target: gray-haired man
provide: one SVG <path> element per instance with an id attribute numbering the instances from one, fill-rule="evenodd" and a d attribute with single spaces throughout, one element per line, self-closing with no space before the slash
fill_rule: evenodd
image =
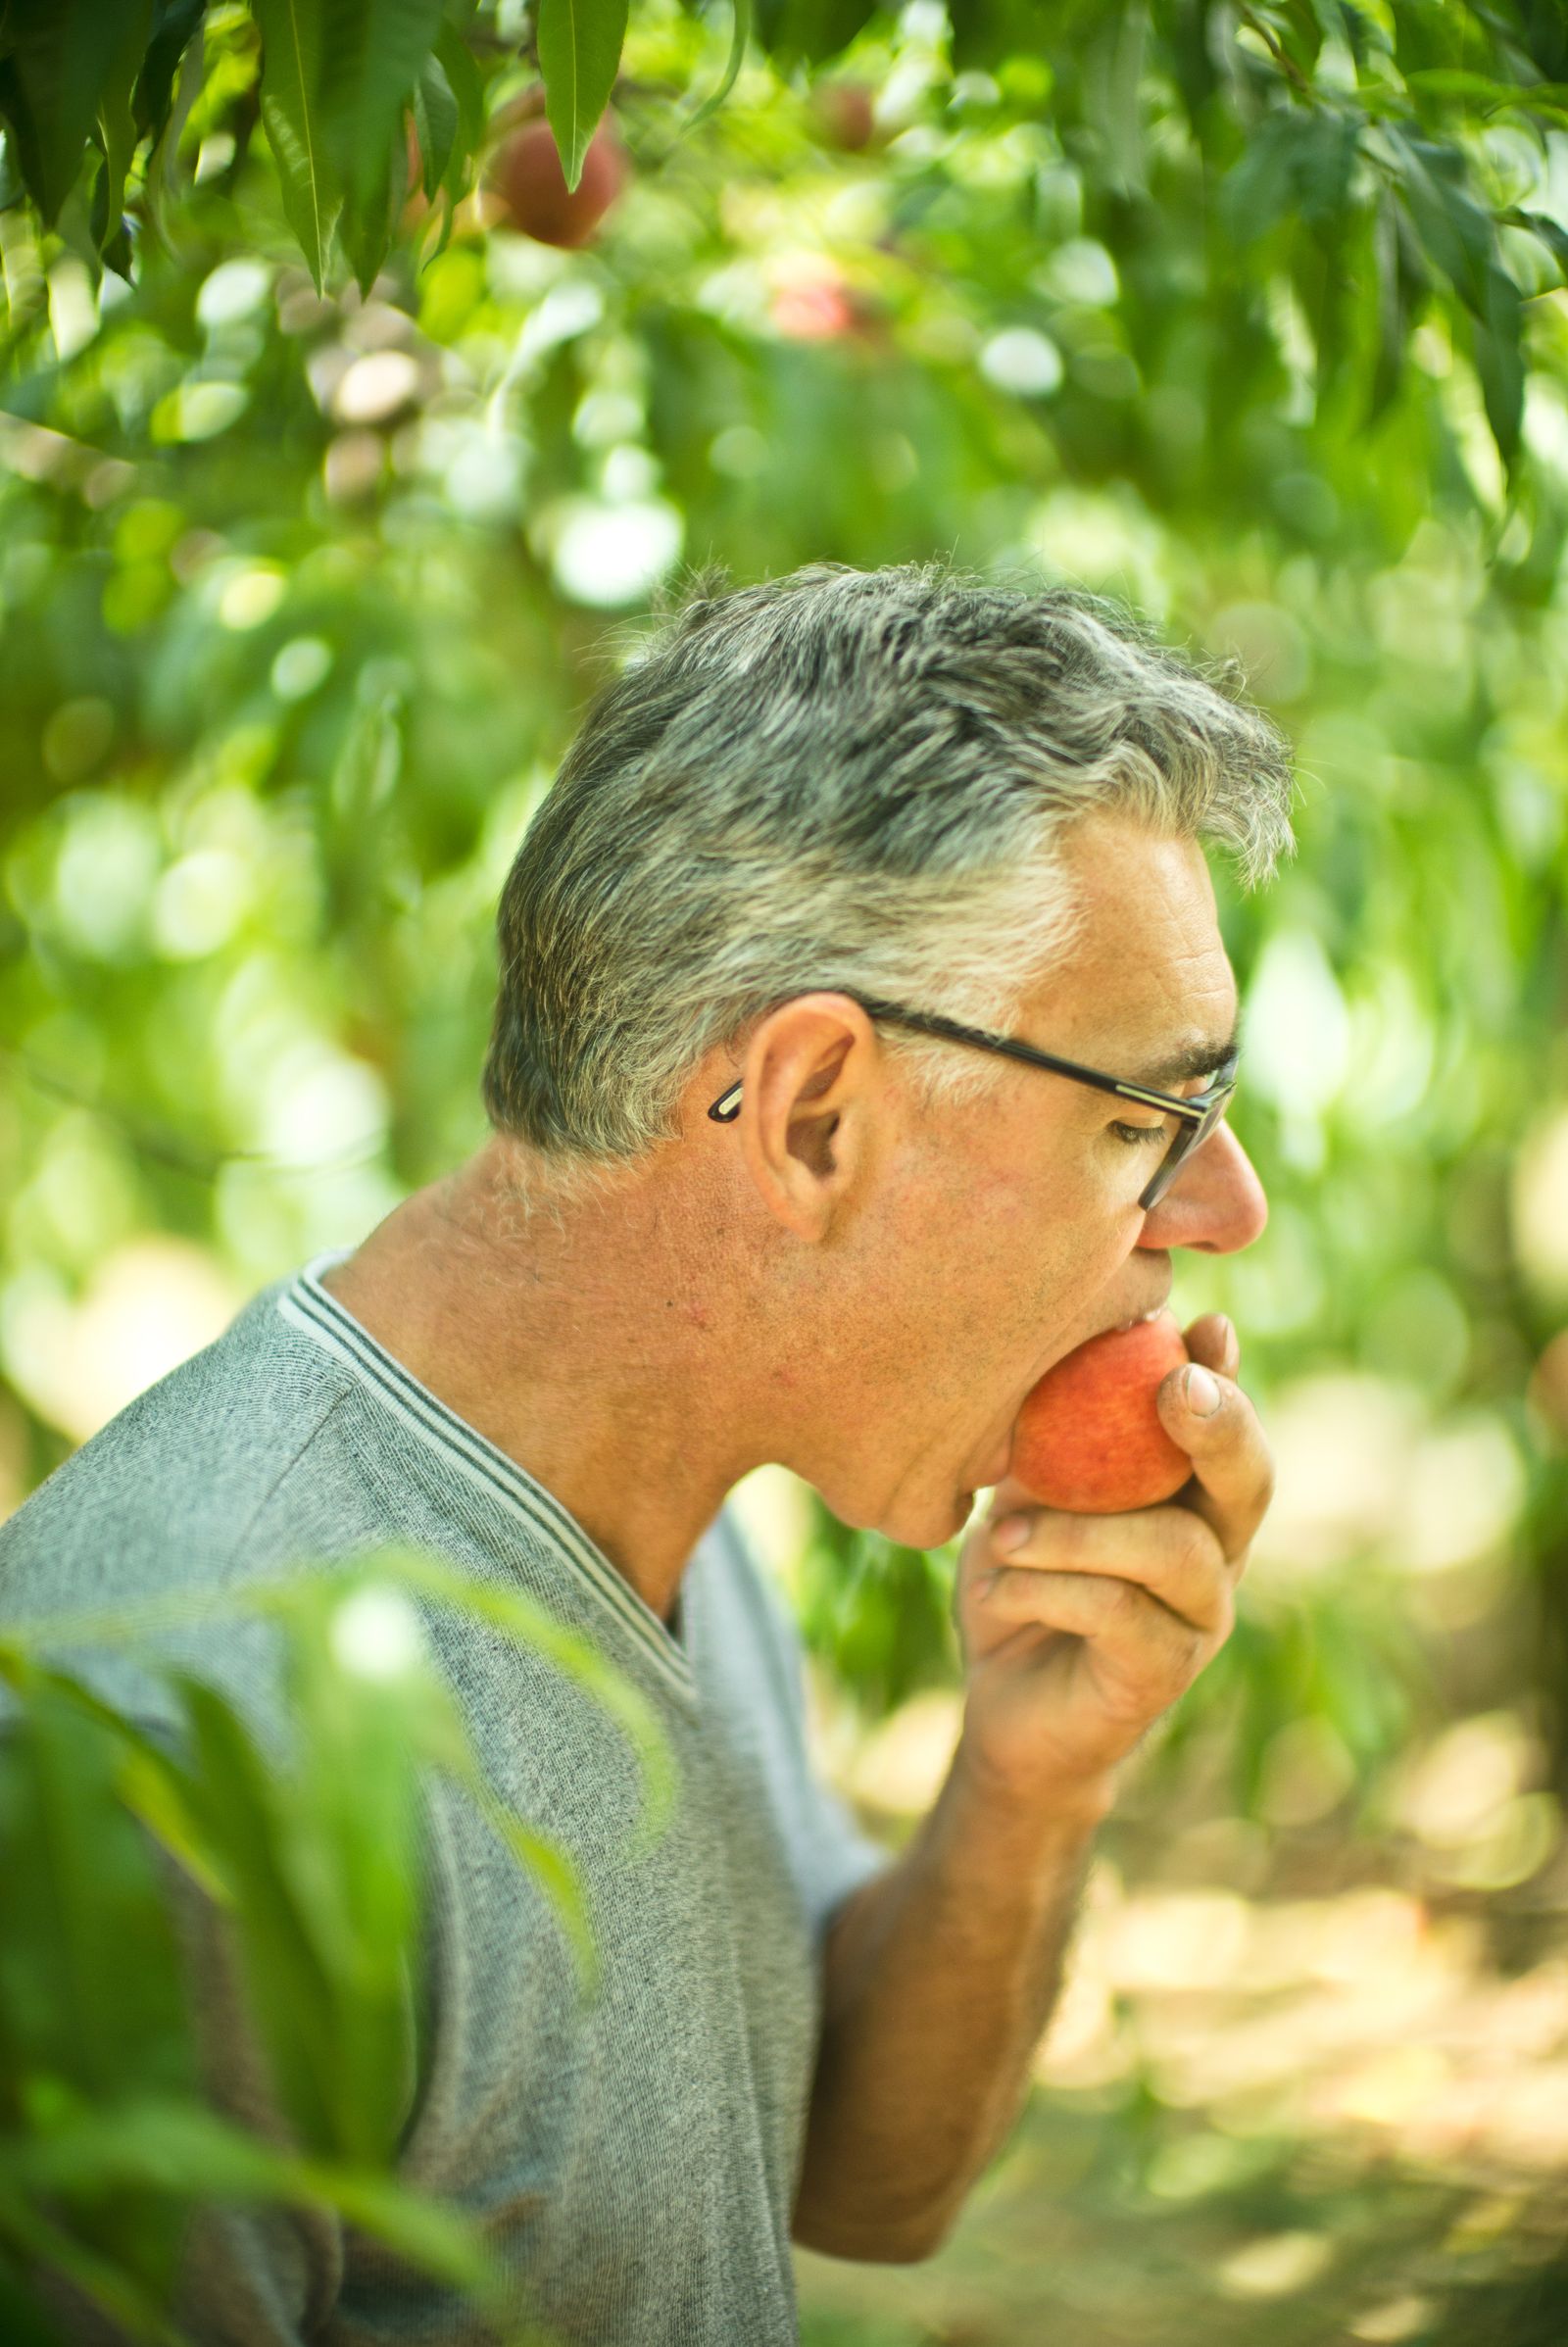
<path id="1" fill-rule="evenodd" d="M 469 2208 L 561 2338 L 653 2347 L 768 2347 L 796 2336 L 789 2238 L 852 2259 L 915 2260 L 937 2245 L 1012 2119 L 1052 1998 L 1088 1847 L 1125 1755 L 1221 1643 L 1271 1473 L 1223 1319 L 1187 1332 L 1200 1373 L 1160 1390 L 1163 1420 L 1197 1471 L 1183 1502 L 1102 1519 L 1026 1508 L 1023 1544 L 1001 1553 L 1009 1433 L 1024 1394 L 1070 1347 L 1163 1301 L 1173 1249 L 1236 1250 L 1263 1228 L 1263 1194 L 1233 1133 L 1189 1108 L 1232 1063 L 1236 999 L 1200 841 L 1225 843 L 1255 881 L 1289 843 L 1287 765 L 1273 729 L 1131 628 L 1079 600 L 965 582 L 939 564 L 863 573 L 828 566 L 689 604 L 595 702 L 518 856 L 500 905 L 501 987 L 483 1092 L 495 1133 L 469 1163 L 398 1208 L 361 1247 L 263 1292 L 223 1338 L 89 1442 L 0 1534 L 7 1608 L 234 1579 L 397 1540 L 529 1590 L 596 1638 L 658 1706 L 680 1772 L 678 1820 L 650 1856 L 626 1856 L 638 1788 L 616 1734 L 558 1676 L 444 1617 L 431 1631 L 499 1791 L 568 1846 L 585 1881 L 604 1961 L 604 1994 L 584 2015 L 552 1913 L 457 1797 L 431 1794 L 431 1989 L 411 2063 L 402 2173 Z M 723 1505 L 737 1480 L 769 1460 L 795 1469 L 844 1521 L 924 1548 L 958 1535 L 983 1488 L 998 1503 L 964 1540 L 956 1599 L 967 1698 L 954 1769 L 928 1821 L 894 1865 L 863 1840 L 807 1765 L 797 1646 Z M 204 2338 L 435 2342 L 475 2335 L 448 2296 L 332 2220 L 226 2215 L 193 2236 L 184 2306 Z M 1000 1037 L 1175 1097 L 1166 1111 L 1009 1056 Z"/>

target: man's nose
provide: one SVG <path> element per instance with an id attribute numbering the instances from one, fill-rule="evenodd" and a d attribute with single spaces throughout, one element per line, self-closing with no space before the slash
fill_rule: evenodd
<path id="1" fill-rule="evenodd" d="M 1184 1161 L 1168 1191 L 1146 1215 L 1138 1246 L 1160 1251 L 1178 1247 L 1213 1252 L 1234 1252 L 1250 1246 L 1267 1224 L 1267 1201 L 1259 1178 L 1229 1124 L 1220 1123 L 1203 1145 Z"/>

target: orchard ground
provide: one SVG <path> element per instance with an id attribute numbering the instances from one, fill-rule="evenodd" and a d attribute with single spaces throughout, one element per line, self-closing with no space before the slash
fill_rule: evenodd
<path id="1" fill-rule="evenodd" d="M 1200 1734 L 1174 1769 L 1158 1742 L 1138 1759 L 1098 1848 L 1061 2003 L 1037 2055 L 1027 2109 L 941 2252 L 917 2268 L 859 2267 L 802 2253 L 803 2347 L 1341 2347 L 1367 2340 L 1434 2347 L 1560 2347 L 1568 2327 L 1568 1848 L 1555 1796 L 1539 1788 L 1543 1757 L 1516 1710 L 1473 1708 L 1454 1685 L 1390 1777 L 1360 1787 L 1320 1721 L 1277 1716 L 1250 1817 L 1237 1814 L 1233 1738 Z M 929 1808 L 959 1732 L 958 1690 L 930 1687 L 870 1727 L 815 1665 L 808 1682 L 819 1762 L 871 1832 L 896 1850 Z M 1507 1635 L 1473 1563 L 1431 1576 L 1432 1657 L 1474 1657 Z M 751 1535 L 788 1579 L 802 1498 L 782 1470 L 760 1470 L 734 1499 Z M 1252 1603 L 1265 1603 L 1300 1532 L 1291 1427 L 1283 1424 L 1280 1521 L 1259 1544 Z"/>
<path id="2" fill-rule="evenodd" d="M 1167 1791 L 1137 1785 L 1102 1837 L 1063 1999 L 1037 2058 L 1029 2107 L 938 2257 L 917 2268 L 860 2268 L 804 2253 L 799 2260 L 805 2347 L 1341 2347 L 1357 2340 L 1429 2347 L 1561 2347 L 1568 2324 L 1568 1848 L 1558 1836 L 1526 1882 L 1505 1890 L 1460 1883 L 1462 1840 L 1432 1865 L 1409 1834 L 1353 1840 L 1332 1820 L 1268 1831 L 1223 1815 L 1195 1782 L 1174 1811 Z M 868 1736 L 831 1717 L 818 1682 L 818 1725 L 840 1783 L 865 1822 L 892 1843 L 911 1830 L 956 1732 L 956 1698 L 925 1693 Z M 1472 1721 L 1450 1732 L 1446 1766 L 1482 1765 L 1489 1727 Z M 1440 1744 L 1424 1791 L 1435 1810 L 1445 1756 Z"/>

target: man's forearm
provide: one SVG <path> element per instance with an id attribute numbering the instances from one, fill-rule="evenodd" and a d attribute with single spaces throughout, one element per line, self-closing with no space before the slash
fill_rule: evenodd
<path id="1" fill-rule="evenodd" d="M 1031 2055 L 1053 2007 L 1093 1834 L 1109 1802 L 1108 1785 L 1024 1818 L 988 1800 L 965 1777 L 961 1752 L 937 1803 L 900 1862 L 853 1896 L 833 1925 L 827 1950 L 824 2020 L 793 2232 L 804 2245 L 853 2259 L 905 2260 L 930 2254 L 1018 2113 Z"/>

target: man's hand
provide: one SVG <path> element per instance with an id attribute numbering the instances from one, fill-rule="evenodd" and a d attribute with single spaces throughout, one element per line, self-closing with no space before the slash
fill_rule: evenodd
<path id="1" fill-rule="evenodd" d="M 1236 1587 L 1273 1491 L 1273 1461 L 1251 1405 L 1234 1382 L 1240 1354 L 1235 1330 L 1222 1314 L 1196 1320 L 1184 1338 L 1193 1361 L 1210 1372 L 1218 1403 L 1206 1416 L 1191 1406 L 1183 1368 L 1170 1372 L 1157 1393 L 1160 1416 L 1171 1437 L 1194 1460 L 1195 1476 L 1173 1501 L 1117 1515 L 1075 1514 L 1044 1507 L 1010 1478 L 998 1487 L 989 1516 L 970 1531 L 960 1556 L 955 1609 L 965 1664 L 968 1695 L 956 1764 L 978 1789 L 1023 1812 L 1101 1811 L 1109 1804 L 1111 1773 L 1155 1720 L 1180 1696 L 1230 1635 Z M 1021 1543 L 1004 1551 L 995 1535 L 1004 1518 L 1028 1519 Z"/>
<path id="2" fill-rule="evenodd" d="M 1231 1625 L 1234 1589 L 1272 1491 L 1272 1463 L 1250 1406 L 1234 1383 L 1239 1351 L 1228 1321 L 1209 1314 L 1186 1333 L 1192 1359 L 1213 1373 L 1218 1406 L 1206 1418 L 1189 1409 L 1178 1369 L 1160 1387 L 1160 1416 L 1196 1469 L 1177 1501 L 1111 1517 L 1045 1509 L 1012 1481 L 999 1485 L 992 1513 L 964 1541 L 956 1606 L 969 1683 L 963 1732 L 939 1801 L 898 1860 L 847 1899 L 827 1935 L 823 2026 L 795 2221 L 796 2239 L 839 2257 L 907 2259 L 930 2255 L 1015 2116 L 1028 2083 L 1029 2062 L 1058 1992 L 1064 1953 L 1096 1826 L 1110 1803 L 1115 1766 L 1223 1642 Z M 997 1520 L 1017 1509 L 1029 1515 L 1029 1539 L 1004 1557 L 993 1547 Z"/>

